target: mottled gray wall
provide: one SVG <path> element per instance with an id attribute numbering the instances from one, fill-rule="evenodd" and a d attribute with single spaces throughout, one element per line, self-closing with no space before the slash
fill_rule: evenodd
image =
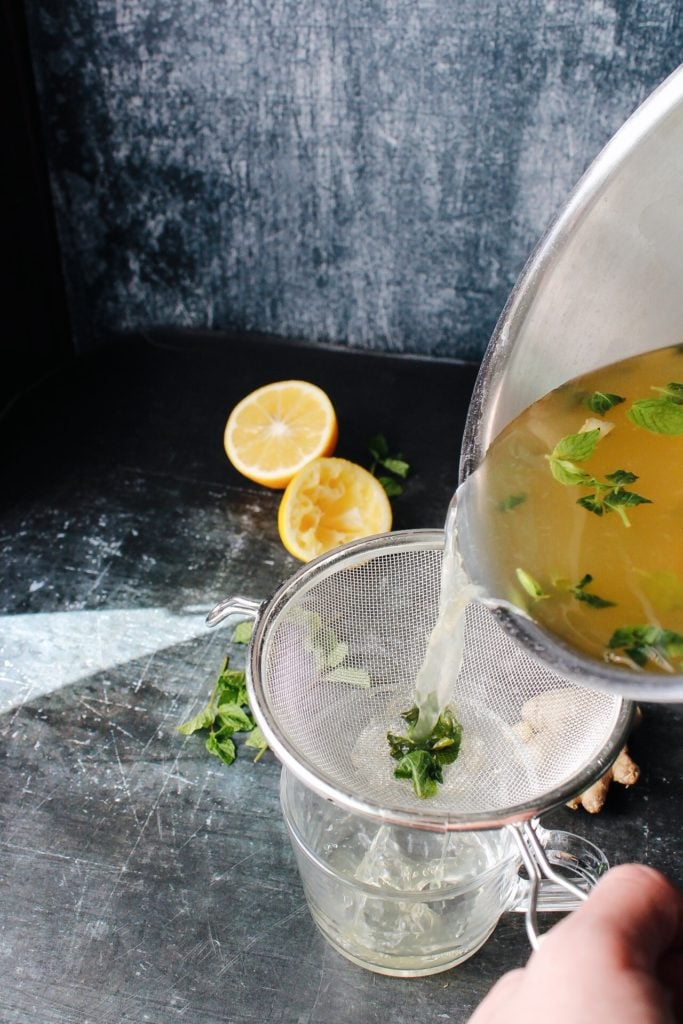
<path id="1" fill-rule="evenodd" d="M 526 256 L 586 166 L 629 113 L 683 58 L 681 3 L 662 0 L 347 0 L 47 0 L 26 0 L 68 288 L 78 344 L 86 349 L 105 331 L 153 325 L 241 327 L 365 347 L 479 357 Z"/>

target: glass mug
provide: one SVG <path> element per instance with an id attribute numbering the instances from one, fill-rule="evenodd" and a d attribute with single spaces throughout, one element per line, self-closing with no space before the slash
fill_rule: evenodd
<path id="1" fill-rule="evenodd" d="M 519 873 L 521 857 L 510 829 L 436 832 L 388 824 L 350 812 L 313 792 L 284 767 L 281 776 L 281 805 L 311 915 L 322 934 L 337 951 L 356 964 L 377 973 L 405 977 L 422 976 L 450 969 L 470 957 L 487 941 L 503 912 L 526 912 L 532 884 Z M 567 832 L 547 831 L 536 824 L 535 828 L 551 864 L 586 892 L 609 867 L 603 852 L 589 842 Z M 551 881 L 542 882 L 535 904 L 538 911 L 572 911 L 581 901 Z"/>

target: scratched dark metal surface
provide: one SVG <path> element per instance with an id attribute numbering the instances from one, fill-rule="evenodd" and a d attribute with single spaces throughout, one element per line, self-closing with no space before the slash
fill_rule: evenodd
<path id="1" fill-rule="evenodd" d="M 82 348 L 92 345 L 104 329 L 169 324 L 192 327 L 240 327 L 372 348 L 478 358 L 526 257 L 590 161 L 647 94 L 679 64 L 683 47 L 681 0 L 460 0 L 456 3 L 417 0 L 174 0 L 109 4 L 75 0 L 57 15 L 52 0 L 25 0 L 63 260 L 76 338 Z"/>
<path id="2" fill-rule="evenodd" d="M 328 947 L 310 920 L 278 808 L 278 765 L 269 753 L 256 765 L 244 749 L 229 769 L 210 757 L 197 737 L 181 738 L 175 726 L 204 702 L 225 653 L 238 665 L 245 651 L 231 644 L 231 628 L 205 629 L 204 613 L 229 592 L 264 597 L 297 566 L 279 545 L 275 523 L 278 495 L 247 485 L 232 472 L 221 451 L 222 426 L 228 409 L 249 387 L 288 375 L 313 379 L 329 389 L 341 416 L 340 454 L 362 459 L 364 437 L 383 429 L 416 467 L 406 495 L 397 505 L 397 526 L 439 526 L 455 479 L 459 439 L 474 372 L 471 366 L 289 347 L 237 336 L 217 340 L 190 335 L 148 343 L 138 338 L 71 367 L 23 399 L 2 428 L 3 488 L 0 521 L 3 567 L 0 603 L 0 1019 L 3 1024 L 92 1024 L 199 1022 L 203 1024 L 420 1024 L 465 1021 L 494 981 L 507 969 L 523 964 L 529 952 L 520 917 L 504 917 L 493 937 L 475 957 L 449 973 L 404 981 L 373 975 L 347 962 Z M 681 711 L 670 707 L 649 707 L 632 747 L 643 765 L 643 779 L 632 791 L 615 791 L 600 818 L 556 810 L 548 822 L 575 830 L 603 846 L 614 863 L 635 858 L 659 866 L 679 882 L 683 765 L 680 741 Z"/>

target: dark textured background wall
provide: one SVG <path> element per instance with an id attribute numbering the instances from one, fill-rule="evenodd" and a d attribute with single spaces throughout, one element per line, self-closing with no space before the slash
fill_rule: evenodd
<path id="1" fill-rule="evenodd" d="M 107 331 L 154 325 L 242 327 L 366 347 L 478 358 L 522 263 L 588 163 L 639 102 L 683 59 L 681 2 L 653 0 L 190 0 L 25 0 L 71 312 L 78 346 L 85 350 Z"/>

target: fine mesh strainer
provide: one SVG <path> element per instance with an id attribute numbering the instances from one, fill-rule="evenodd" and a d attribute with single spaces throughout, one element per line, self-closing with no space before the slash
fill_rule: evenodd
<path id="1" fill-rule="evenodd" d="M 585 789 L 608 768 L 624 742 L 632 717 L 632 706 L 621 697 L 582 687 L 546 668 L 510 638 L 487 608 L 475 602 L 468 606 L 465 619 L 465 657 L 459 677 L 453 681 L 451 705 L 464 730 L 459 760 L 444 769 L 444 782 L 435 798 L 418 799 L 408 781 L 395 779 L 385 734 L 406 731 L 400 715 L 414 704 L 415 679 L 438 615 L 444 532 L 416 530 L 376 536 L 346 545 L 302 567 L 263 604 L 231 598 L 215 608 L 207 621 L 212 625 L 236 611 L 257 616 L 247 663 L 247 683 L 252 710 L 276 756 L 308 787 L 344 808 L 391 824 L 436 831 L 477 830 L 511 825 L 530 875 L 542 874 L 578 891 L 550 869 L 528 821 Z M 534 943 L 534 921 L 527 922 Z"/>

